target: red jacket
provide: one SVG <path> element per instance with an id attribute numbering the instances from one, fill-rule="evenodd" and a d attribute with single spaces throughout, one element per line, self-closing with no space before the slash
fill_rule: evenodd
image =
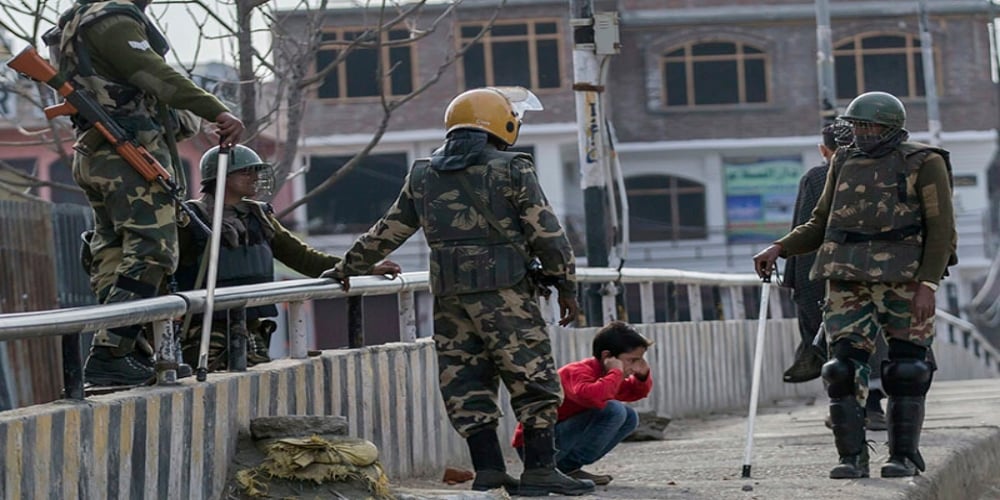
<path id="1" fill-rule="evenodd" d="M 651 373 L 643 382 L 633 375 L 624 380 L 622 370 L 613 369 L 604 374 L 603 363 L 592 357 L 587 359 L 565 365 L 558 371 L 564 393 L 564 401 L 558 409 L 557 421 L 562 421 L 589 409 L 603 409 L 608 401 L 615 400 L 625 402 L 637 401 L 648 396 L 652 387 Z M 512 443 L 514 447 L 523 447 L 523 426 L 519 423 L 515 431 Z"/>

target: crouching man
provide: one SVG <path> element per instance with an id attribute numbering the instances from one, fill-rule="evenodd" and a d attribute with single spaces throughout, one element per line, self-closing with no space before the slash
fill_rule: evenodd
<path id="1" fill-rule="evenodd" d="M 593 357 L 565 365 L 558 370 L 565 398 L 558 410 L 558 421 L 555 427 L 556 465 L 560 471 L 573 478 L 591 480 L 597 485 L 607 485 L 612 479 L 611 475 L 597 475 L 584 471 L 582 467 L 595 463 L 608 453 L 637 428 L 638 422 L 637 411 L 623 403 L 637 401 L 647 397 L 652 387 L 651 369 L 643 357 L 652 343 L 625 322 L 615 321 L 603 327 L 596 335 L 592 345 Z M 513 445 L 523 457 L 523 428 L 519 425 L 515 431 Z"/>

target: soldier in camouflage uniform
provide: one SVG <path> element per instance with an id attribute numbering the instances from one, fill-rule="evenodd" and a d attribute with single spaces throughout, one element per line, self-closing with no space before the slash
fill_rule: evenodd
<path id="1" fill-rule="evenodd" d="M 863 428 L 865 395 L 869 375 L 868 358 L 875 348 L 875 336 L 881 330 L 888 340 L 888 360 L 882 366 L 882 386 L 888 398 L 889 459 L 881 470 L 882 477 L 914 476 L 926 467 L 917 447 L 923 422 L 925 395 L 931 384 L 933 365 L 926 358 L 934 337 L 935 291 L 953 260 L 957 242 L 951 194 L 951 170 L 948 151 L 908 140 L 903 104 L 893 96 L 882 92 L 868 92 L 852 100 L 842 118 L 852 126 L 854 141 L 850 147 L 841 147 L 835 155 L 822 194 L 811 219 L 753 257 L 759 275 L 768 276 L 777 257 L 796 255 L 819 249 L 810 277 L 828 280 L 823 319 L 830 341 L 832 358 L 821 369 L 831 399 L 830 414 L 840 463 L 830 471 L 830 478 L 856 478 L 869 476 L 869 457 Z"/>
<path id="2" fill-rule="evenodd" d="M 422 227 L 431 250 L 430 277 L 434 303 L 434 336 L 440 376 L 440 389 L 453 427 L 466 439 L 476 472 L 473 489 L 486 490 L 502 486 L 526 496 L 552 493 L 578 495 L 594 490 L 593 482 L 571 479 L 554 468 L 553 430 L 563 395 L 528 264 L 533 257 L 541 262 L 541 279 L 557 287 L 563 326 L 572 322 L 577 314 L 574 256 L 563 229 L 540 188 L 531 155 L 506 151 L 517 139 L 523 111 L 542 108 L 533 94 L 519 87 L 473 89 L 457 96 L 445 110 L 446 142 L 428 158 L 415 161 L 398 198 L 381 219 L 351 247 L 340 264 L 324 275 L 348 284 L 347 277 L 369 272 L 372 265 L 395 249 Z M 501 413 L 497 403 L 498 381 L 506 384 L 516 416 L 525 428 L 525 470 L 519 481 L 507 475 L 496 429 Z"/>
<path id="3" fill-rule="evenodd" d="M 164 123 L 160 116 L 168 116 L 172 122 L 181 116 L 176 110 L 187 110 L 200 117 L 216 123 L 222 142 L 235 143 L 245 127 L 220 101 L 171 68 L 163 59 L 169 44 L 144 13 L 148 1 L 102 1 L 80 0 L 60 16 L 57 27 L 44 38 L 53 46 L 53 60 L 59 71 L 79 88 L 91 92 L 117 123 L 153 154 L 169 173 L 176 174 L 167 148 L 167 133 L 182 138 L 195 130 L 180 131 L 176 123 Z M 174 199 L 160 186 L 146 181 L 87 123 L 74 117 L 80 147 L 73 160 L 73 177 L 84 191 L 95 213 L 95 232 L 89 243 L 91 284 L 100 302 L 107 304 L 159 295 L 165 288 L 164 282 L 177 266 L 177 240 Z M 142 327 L 136 324 L 97 333 L 84 371 L 87 382 L 96 385 L 139 384 L 155 376 L 151 356 L 134 349 Z"/>
<path id="4" fill-rule="evenodd" d="M 340 262 L 340 258 L 317 250 L 302 241 L 280 224 L 269 204 L 253 200 L 258 193 L 269 190 L 273 180 L 272 167 L 247 146 L 237 145 L 232 150 L 227 169 L 217 284 L 221 287 L 270 282 L 274 279 L 274 258 L 306 276 L 317 277 Z M 277 326 L 271 318 L 279 313 L 274 305 L 247 308 L 244 315 L 245 324 L 228 321 L 226 310 L 214 313 L 210 337 L 209 362 L 212 367 L 225 363 L 224 352 L 227 348 L 227 322 L 230 334 L 247 336 L 247 362 L 250 366 L 269 361 L 268 353 L 270 336 Z M 204 257 L 209 237 L 189 225 L 179 229 L 180 263 L 176 274 L 179 290 L 189 290 L 202 287 L 205 272 Z M 219 147 L 214 147 L 204 154 L 200 163 L 202 197 L 185 202 L 206 225 L 211 226 L 217 175 Z M 191 365 L 197 365 L 201 336 L 201 316 L 192 319 L 193 328 L 181 333 L 183 357 Z M 374 267 L 372 274 L 396 276 L 402 269 L 392 261 L 383 261 Z"/>

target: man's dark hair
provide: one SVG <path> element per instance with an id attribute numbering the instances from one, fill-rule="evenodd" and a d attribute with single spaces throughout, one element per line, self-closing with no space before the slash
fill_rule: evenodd
<path id="1" fill-rule="evenodd" d="M 654 343 L 647 339 L 640 334 L 630 325 L 621 321 L 614 321 L 601 328 L 595 336 L 592 344 L 594 357 L 601 360 L 601 353 L 606 350 L 610 352 L 611 356 L 616 357 L 624 353 L 632 351 L 638 348 L 648 348 Z"/>

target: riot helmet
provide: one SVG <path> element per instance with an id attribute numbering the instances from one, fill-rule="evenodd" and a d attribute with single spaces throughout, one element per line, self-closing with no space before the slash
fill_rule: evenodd
<path id="1" fill-rule="evenodd" d="M 460 129 L 474 129 L 486 132 L 508 146 L 513 145 L 517 140 L 522 119 L 525 111 L 543 109 L 539 100 L 531 91 L 521 87 L 486 87 L 467 91 L 452 99 L 445 112 L 445 127 L 448 133 Z"/>
<path id="2" fill-rule="evenodd" d="M 250 148 L 242 145 L 236 145 L 230 149 L 230 157 L 226 171 L 227 175 L 241 170 L 254 169 L 257 173 L 256 189 L 258 194 L 269 194 L 274 184 L 273 167 L 261 159 L 259 155 Z M 201 182 L 203 189 L 210 184 L 214 185 L 217 175 L 219 151 L 219 146 L 215 146 L 207 151 L 201 158 L 200 163 Z"/>
<path id="3" fill-rule="evenodd" d="M 855 146 L 867 153 L 874 151 L 880 146 L 895 139 L 902 133 L 906 118 L 905 108 L 899 99 L 887 92 L 866 92 L 853 99 L 840 118 L 848 123 L 852 128 Z"/>

